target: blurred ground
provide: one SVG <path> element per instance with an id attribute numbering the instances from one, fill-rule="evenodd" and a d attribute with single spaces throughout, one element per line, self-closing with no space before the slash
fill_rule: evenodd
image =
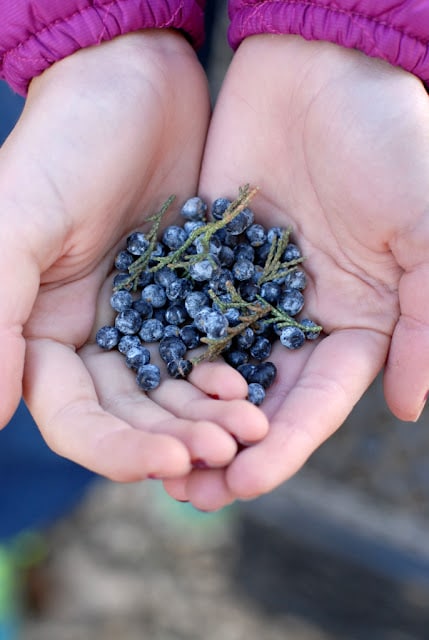
<path id="1" fill-rule="evenodd" d="M 406 425 L 392 418 L 384 404 L 379 380 L 340 431 L 313 456 L 303 473 L 271 496 L 255 502 L 226 509 L 218 514 L 202 514 L 165 496 L 156 483 L 125 486 L 100 481 L 77 511 L 48 532 L 47 582 L 39 586 L 48 596 L 42 611 L 27 617 L 20 640 L 266 640 L 427 640 L 429 633 L 429 543 L 427 535 L 429 516 L 428 484 L 429 480 L 429 417 L 426 413 L 417 425 Z M 209 71 L 212 95 L 216 95 L 231 54 L 225 43 L 226 10 L 218 16 Z"/>
<path id="2" fill-rule="evenodd" d="M 293 615 L 269 615 L 237 586 L 235 576 L 239 554 L 236 532 L 236 513 L 233 508 L 216 515 L 200 514 L 185 505 L 176 504 L 160 494 L 153 484 L 124 486 L 102 483 L 76 513 L 53 530 L 49 537 L 52 551 L 49 563 L 49 597 L 47 607 L 43 614 L 29 619 L 23 631 L 22 640 L 200 640 L 284 640 L 324 640 L 328 638 L 314 625 Z"/>

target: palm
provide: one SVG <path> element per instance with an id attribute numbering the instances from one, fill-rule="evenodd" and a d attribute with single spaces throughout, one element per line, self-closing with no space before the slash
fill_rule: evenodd
<path id="1" fill-rule="evenodd" d="M 190 469 L 190 460 L 202 458 L 212 465 L 224 464 L 232 459 L 237 445 L 228 431 L 240 433 L 237 417 L 226 416 L 226 407 L 208 398 L 204 392 L 223 394 L 219 379 L 203 372 L 194 377 L 194 384 L 183 383 L 180 398 L 170 393 L 168 383 L 150 398 L 138 391 L 134 381 L 116 356 L 87 343 L 96 328 L 110 316 L 108 302 L 113 256 L 129 231 L 141 226 L 169 195 L 175 193 L 179 202 L 195 192 L 208 117 L 207 87 L 193 52 L 181 37 L 170 34 L 149 34 L 125 38 L 79 54 L 54 66 L 33 83 L 23 116 L 1 153 L 0 192 L 2 214 L 8 217 L 9 241 L 2 259 L 5 270 L 13 257 L 17 268 L 3 287 L 5 303 L 3 320 L 7 367 L 3 369 L 2 396 L 11 399 L 2 416 L 6 420 L 21 392 L 19 381 L 25 344 L 24 396 L 49 445 L 56 451 L 100 473 L 119 480 L 137 480 L 149 474 L 158 476 L 181 475 Z M 243 396 L 240 379 L 232 378 L 232 396 Z M 255 412 L 257 438 L 266 421 Z M 23 325 L 26 343 L 16 329 Z M 237 400 L 236 409 L 247 402 Z"/>
<path id="2" fill-rule="evenodd" d="M 249 38 L 236 54 L 222 90 L 211 125 L 201 179 L 202 193 L 232 195 L 239 184 L 249 182 L 261 189 L 253 204 L 257 217 L 266 224 L 291 225 L 307 259 L 305 265 L 310 282 L 306 292 L 305 314 L 321 323 L 329 336 L 289 354 L 279 344 L 273 356 L 280 371 L 263 407 L 270 420 L 270 433 L 261 443 L 240 453 L 225 472 L 199 473 L 185 482 L 167 482 L 167 489 L 180 498 L 186 497 L 207 508 L 216 508 L 237 497 L 252 497 L 275 487 L 299 469 L 307 458 L 343 421 L 385 363 L 390 350 L 385 379 L 386 398 L 393 411 L 404 420 L 414 419 L 421 411 L 427 390 L 429 335 L 427 324 L 427 233 L 429 146 L 421 132 L 429 127 L 429 102 L 421 85 L 410 76 L 359 54 L 321 43 L 308 43 L 299 38 Z"/>

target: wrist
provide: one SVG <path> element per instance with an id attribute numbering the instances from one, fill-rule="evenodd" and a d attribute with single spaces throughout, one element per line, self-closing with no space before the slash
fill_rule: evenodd
<path id="1" fill-rule="evenodd" d="M 107 95 L 118 95 L 121 89 L 133 87 L 137 90 L 144 86 L 144 81 L 158 64 L 160 83 L 165 75 L 169 76 L 168 70 L 181 61 L 197 59 L 191 46 L 181 34 L 172 30 L 143 30 L 119 36 L 109 41 L 80 50 L 58 61 L 32 80 L 29 87 L 29 98 L 50 86 L 54 88 L 55 92 L 68 89 L 83 95 L 86 87 L 91 90 L 105 91 Z"/>
<path id="2" fill-rule="evenodd" d="M 386 105 L 389 94 L 392 100 L 402 97 L 406 100 L 411 95 L 419 95 L 427 102 L 427 96 L 423 83 L 414 75 L 381 59 L 371 57 L 359 51 L 326 41 L 307 40 L 297 35 L 278 35 L 262 34 L 247 38 L 240 46 L 233 59 L 248 69 L 254 68 L 256 75 L 261 74 L 261 67 L 265 67 L 265 76 L 269 79 L 278 78 L 277 93 L 284 92 L 285 87 L 294 87 L 294 92 L 298 91 L 304 100 L 306 96 L 313 97 L 319 91 L 329 90 L 330 86 L 344 91 L 348 88 L 353 94 L 376 90 L 381 94 L 386 91 L 386 97 L 380 101 Z"/>

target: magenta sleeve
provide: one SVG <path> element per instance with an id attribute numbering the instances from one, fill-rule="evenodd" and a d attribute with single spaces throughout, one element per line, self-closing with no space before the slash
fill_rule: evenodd
<path id="1" fill-rule="evenodd" d="M 407 0 L 403 1 L 383 0 L 230 0 L 229 11 L 231 22 L 229 30 L 229 41 L 233 49 L 237 48 L 242 40 L 251 35 L 264 33 L 279 34 L 297 34 L 309 40 L 323 40 L 359 50 L 372 57 L 377 57 L 402 68 L 416 75 L 425 83 L 429 84 L 429 0 Z"/>
<path id="2" fill-rule="evenodd" d="M 196 48 L 201 45 L 203 37 L 203 0 L 0 0 L 0 78 L 4 79 L 17 92 L 25 96 L 30 80 L 41 73 L 52 64 L 80 49 L 112 39 L 119 35 L 147 28 L 172 28 L 182 31 Z"/>

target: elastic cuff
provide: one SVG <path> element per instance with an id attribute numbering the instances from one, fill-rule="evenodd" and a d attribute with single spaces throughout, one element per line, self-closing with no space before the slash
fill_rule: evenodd
<path id="1" fill-rule="evenodd" d="M 239 0 L 231 4 L 230 11 L 231 22 L 228 33 L 228 40 L 234 51 L 246 37 L 262 33 L 299 35 L 308 40 L 319 40 L 328 41 L 349 48 L 357 49 L 369 56 L 379 58 L 414 74 L 429 85 L 429 44 L 426 32 L 426 38 L 411 34 L 411 28 L 408 30 L 375 16 L 363 15 L 355 11 L 349 11 L 340 7 L 329 7 L 316 2 L 295 0 L 288 2 L 281 0 L 273 0 L 245 2 Z M 429 21 L 429 9 L 424 18 Z"/>
<path id="2" fill-rule="evenodd" d="M 203 0 L 161 0 L 154 3 L 149 0 L 88 0 L 87 4 L 80 2 L 81 8 L 77 9 L 76 3 L 69 0 L 48 0 L 44 3 L 38 3 L 37 14 L 28 1 L 22 0 L 18 3 L 0 10 L 0 40 L 3 44 L 0 48 L 0 75 L 18 94 L 25 95 L 32 78 L 38 75 L 55 62 L 83 48 L 89 47 L 128 33 L 144 29 L 176 29 L 182 31 L 194 47 L 198 48 L 203 43 L 204 31 Z"/>

